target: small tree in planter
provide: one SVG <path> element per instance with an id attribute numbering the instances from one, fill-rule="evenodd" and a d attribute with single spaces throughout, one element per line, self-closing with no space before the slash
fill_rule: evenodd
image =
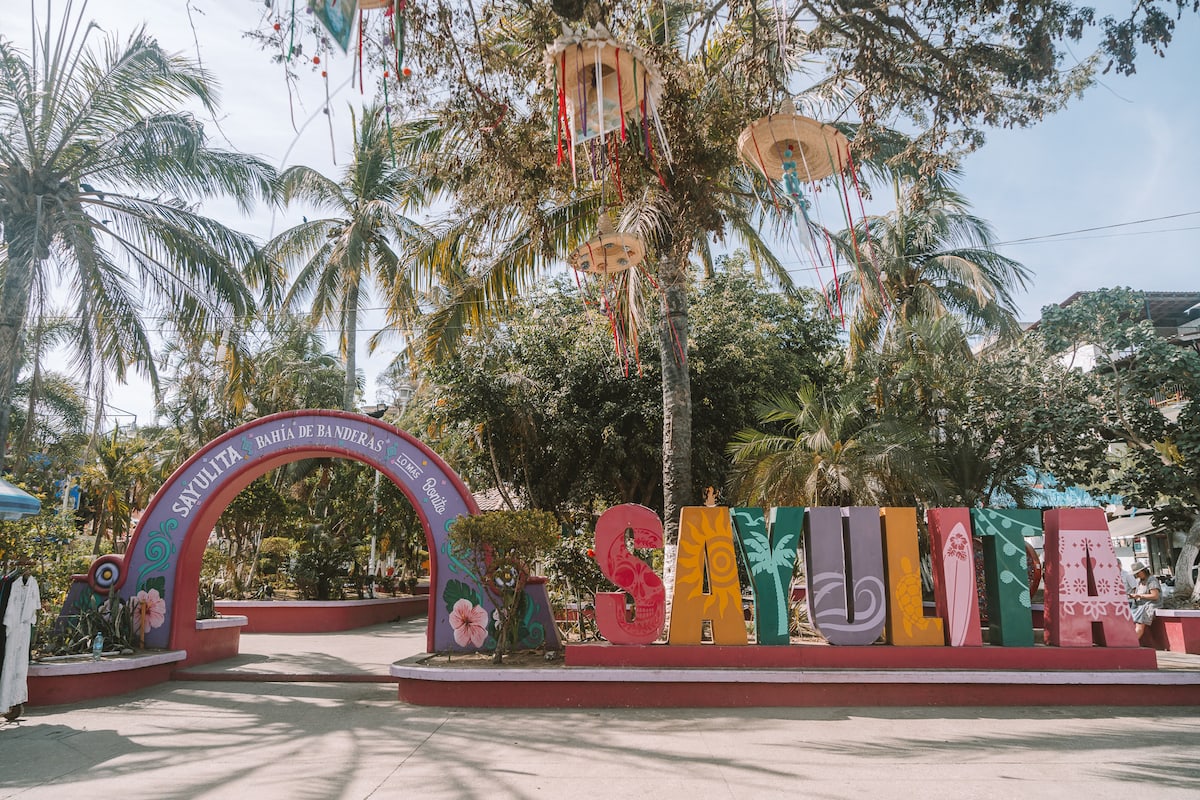
<path id="1" fill-rule="evenodd" d="M 513 649 L 518 634 L 525 590 L 534 562 L 552 549 L 559 541 L 560 527 L 553 514 L 544 511 L 520 510 L 487 512 L 476 516 L 462 516 L 456 519 L 449 532 L 449 541 L 457 557 L 474 568 L 486 593 L 496 608 L 496 622 L 494 663 L 501 663 L 504 652 Z"/>

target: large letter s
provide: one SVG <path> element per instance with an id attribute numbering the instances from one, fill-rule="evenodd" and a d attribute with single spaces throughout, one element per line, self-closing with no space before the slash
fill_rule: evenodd
<path id="1" fill-rule="evenodd" d="M 597 562 L 603 574 L 624 591 L 595 594 L 598 631 L 610 642 L 616 644 L 647 644 L 656 640 L 661 634 L 666 618 L 665 588 L 661 579 L 648 564 L 632 555 L 626 546 L 626 531 L 632 528 L 635 548 L 658 548 L 663 546 L 663 525 L 656 513 L 649 508 L 636 504 L 623 504 L 609 509 L 598 519 L 595 529 L 595 550 Z M 634 612 L 632 620 L 626 612 L 626 592 L 633 596 Z"/>

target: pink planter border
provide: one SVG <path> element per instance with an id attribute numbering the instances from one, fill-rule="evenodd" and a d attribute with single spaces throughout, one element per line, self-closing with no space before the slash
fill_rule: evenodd
<path id="1" fill-rule="evenodd" d="M 28 677 L 29 705 L 40 706 L 73 703 L 128 693 L 169 680 L 178 663 L 188 657 L 185 651 L 161 651 L 138 656 L 120 657 L 107 657 L 99 661 L 86 660 L 31 664 Z"/>
<path id="2" fill-rule="evenodd" d="M 400 619 L 421 616 L 429 610 L 429 596 L 367 599 L 365 600 L 321 601 L 246 601 L 224 600 L 216 602 L 215 608 L 224 615 L 240 615 L 246 617 L 248 621 L 244 629 L 246 633 L 314 633 L 350 630 Z"/>

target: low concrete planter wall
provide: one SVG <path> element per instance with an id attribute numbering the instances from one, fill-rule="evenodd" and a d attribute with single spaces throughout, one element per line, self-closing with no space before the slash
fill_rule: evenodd
<path id="1" fill-rule="evenodd" d="M 1152 627 L 1155 644 L 1168 651 L 1194 654 L 1200 654 L 1200 610 L 1174 609 L 1159 609 Z"/>
<path id="2" fill-rule="evenodd" d="M 241 615 L 226 615 L 216 618 L 196 621 L 196 633 L 187 646 L 187 657 L 179 666 L 179 668 L 210 663 L 235 656 L 239 653 L 241 630 L 248 625 L 248 618 Z"/>
<path id="3" fill-rule="evenodd" d="M 40 706 L 73 703 L 128 693 L 169 680 L 178 662 L 183 661 L 188 654 L 184 651 L 160 651 L 127 656 L 106 656 L 98 661 L 92 661 L 89 654 L 66 660 L 30 663 L 28 677 L 29 705 Z"/>
<path id="4" fill-rule="evenodd" d="M 248 633 L 310 633 L 349 630 L 399 619 L 423 615 L 427 612 L 429 600 L 427 596 L 370 599 L 366 600 L 320 601 L 245 601 L 224 600 L 215 602 L 216 610 L 223 615 L 243 615 L 248 621 L 243 630 Z"/>

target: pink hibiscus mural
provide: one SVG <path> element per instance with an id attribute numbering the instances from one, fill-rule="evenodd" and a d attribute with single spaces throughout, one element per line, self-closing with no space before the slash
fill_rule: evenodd
<path id="1" fill-rule="evenodd" d="M 157 589 L 139 591 L 133 599 L 133 619 L 135 630 L 140 631 L 143 637 L 147 630 L 152 630 L 159 627 L 164 623 L 166 614 L 166 604 Z"/>
<path id="2" fill-rule="evenodd" d="M 461 646 L 482 647 L 487 638 L 487 614 L 481 605 L 473 605 L 468 599 L 460 599 L 455 602 L 450 614 L 449 621 L 452 628 L 455 641 Z"/>

